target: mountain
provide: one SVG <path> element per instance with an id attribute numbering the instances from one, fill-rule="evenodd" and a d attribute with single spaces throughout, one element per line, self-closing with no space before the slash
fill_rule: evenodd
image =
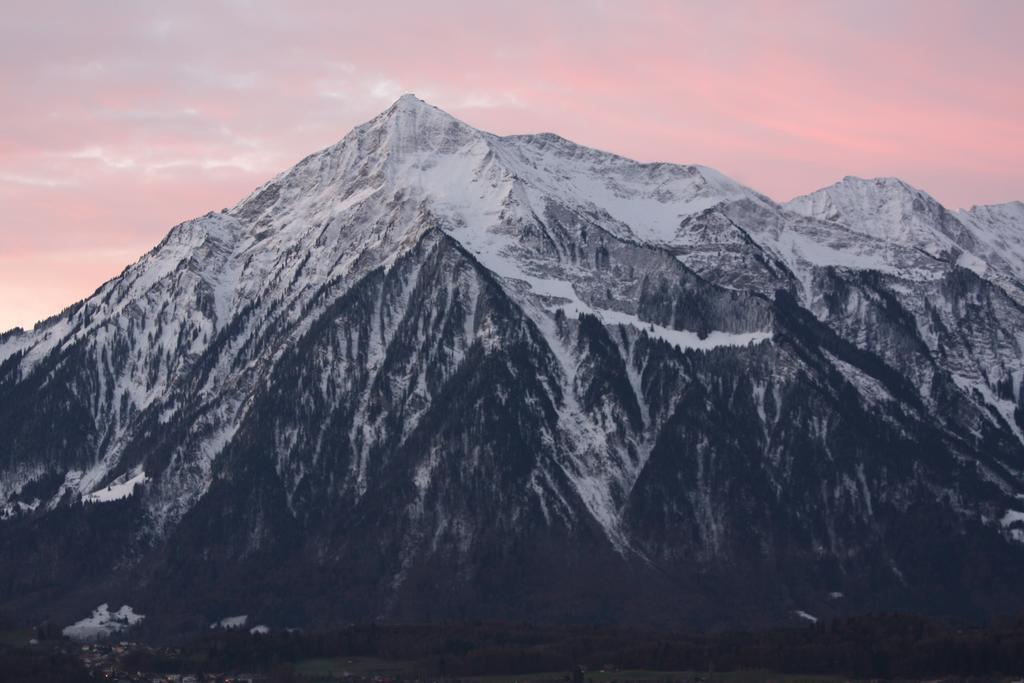
<path id="1" fill-rule="evenodd" d="M 500 137 L 480 131 L 409 95 L 332 146 L 308 157 L 231 208 L 176 225 L 159 245 L 88 298 L 30 330 L 0 336 L 0 609 L 27 623 L 45 618 L 64 625 L 126 604 L 137 628 L 159 635 L 198 629 L 241 615 L 274 628 L 381 619 L 395 621 L 470 618 L 736 627 L 894 608 L 977 618 L 1024 609 L 1018 578 L 1024 566 L 1024 310 L 1021 303 L 1021 204 L 977 208 L 956 214 L 900 181 L 851 179 L 783 206 L 707 167 L 639 163 L 546 134 Z"/>
<path id="2" fill-rule="evenodd" d="M 930 196 L 895 178 L 880 178 L 869 180 L 848 176 L 831 187 L 791 200 L 786 206 L 794 212 L 823 220 L 840 223 L 853 230 L 884 240 L 919 249 L 936 258 L 954 260 L 962 253 L 976 248 L 977 243 L 972 232 L 951 213 Z"/>

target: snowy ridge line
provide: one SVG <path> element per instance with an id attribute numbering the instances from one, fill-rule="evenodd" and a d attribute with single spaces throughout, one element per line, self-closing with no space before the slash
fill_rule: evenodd
<path id="1" fill-rule="evenodd" d="M 607 324 L 627 325 L 678 347 L 682 350 L 709 350 L 721 347 L 743 347 L 773 340 L 772 331 L 758 331 L 742 333 L 733 333 L 718 331 L 711 331 L 703 339 L 695 332 L 683 330 L 675 330 L 641 320 L 636 316 L 608 309 L 592 309 L 593 314 Z"/>
<path id="2" fill-rule="evenodd" d="M 642 320 L 637 316 L 619 311 L 593 307 L 582 300 L 577 294 L 571 281 L 562 279 L 541 277 L 525 272 L 520 262 L 507 254 L 514 241 L 510 236 L 492 231 L 474 230 L 466 228 L 444 230 L 457 240 L 485 267 L 500 278 L 518 280 L 528 284 L 533 294 L 538 296 L 564 300 L 569 303 L 555 305 L 551 310 L 561 309 L 568 317 L 578 318 L 580 314 L 591 314 L 610 324 L 628 325 L 638 330 L 646 330 L 648 334 L 678 346 L 682 349 L 708 350 L 724 346 L 745 346 L 772 340 L 771 331 L 758 331 L 743 333 L 712 331 L 704 339 L 693 331 L 676 330 Z"/>
<path id="3" fill-rule="evenodd" d="M 708 350 L 725 346 L 746 346 L 772 340 L 773 336 L 772 331 L 756 331 L 740 333 L 712 331 L 703 339 L 695 332 L 684 330 L 677 330 L 643 320 L 635 315 L 616 310 L 591 306 L 578 297 L 571 282 L 563 280 L 541 278 L 525 274 L 520 271 L 512 274 L 507 270 L 505 276 L 523 280 L 529 284 L 534 294 L 544 297 L 567 300 L 568 303 L 555 305 L 550 310 L 561 310 L 567 317 L 576 318 L 583 314 L 593 315 L 606 324 L 626 325 L 677 346 L 682 350 Z"/>

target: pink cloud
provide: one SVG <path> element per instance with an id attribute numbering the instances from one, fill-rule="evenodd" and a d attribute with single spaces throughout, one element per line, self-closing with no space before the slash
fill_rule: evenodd
<path id="1" fill-rule="evenodd" d="M 1024 51 L 1016 33 L 1024 18 L 1024 5 L 1011 0 L 826 3 L 787 1 L 728 3 L 574 1 L 561 3 L 339 3 L 325 0 L 283 4 L 253 1 L 58 5 L 54 2 L 18 0 L 7 4 L 0 26 L 0 270 L 0 328 L 29 324 L 86 295 L 181 220 L 232 204 L 259 183 L 383 109 L 400 92 L 413 91 L 479 127 L 501 133 L 548 131 L 640 159 L 708 164 L 780 200 L 810 191 L 846 175 L 898 175 L 953 207 L 1024 198 L 1024 87 L 1020 87 Z"/>

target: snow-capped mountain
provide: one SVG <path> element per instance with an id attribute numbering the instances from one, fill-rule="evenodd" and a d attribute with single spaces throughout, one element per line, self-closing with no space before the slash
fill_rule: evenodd
<path id="1" fill-rule="evenodd" d="M 475 129 L 411 96 L 266 184 L 235 206 L 176 226 L 160 244 L 89 298 L 30 330 L 0 336 L 0 606 L 27 616 L 58 615 L 72 624 L 103 603 L 132 606 L 152 629 L 200 628 L 235 613 L 283 626 L 377 618 L 496 617 L 715 624 L 779 621 L 801 611 L 819 615 L 895 607 L 981 615 L 1024 606 L 1017 584 L 1024 561 L 1024 310 L 1021 306 L 1024 221 L 1020 203 L 953 213 L 901 181 L 851 179 L 782 206 L 707 167 L 639 163 L 546 134 L 499 137 Z"/>
<path id="2" fill-rule="evenodd" d="M 926 193 L 894 178 L 863 179 L 848 177 L 830 187 L 792 200 L 784 206 L 799 214 L 840 225 L 852 231 L 881 239 L 888 243 L 916 249 L 938 260 L 954 263 L 1004 285 L 1012 296 L 1024 301 L 1020 283 L 1024 275 L 1024 250 L 1022 246 L 1024 223 L 1024 205 L 1018 202 L 989 206 L 978 206 L 954 214 Z"/>
<path id="3" fill-rule="evenodd" d="M 792 200 L 785 205 L 792 211 L 823 220 L 842 224 L 852 230 L 905 246 L 915 247 L 938 259 L 955 260 L 960 254 L 976 248 L 977 244 L 971 232 L 951 213 L 930 196 L 895 178 L 880 178 L 867 180 L 849 176 L 832 186 Z"/>

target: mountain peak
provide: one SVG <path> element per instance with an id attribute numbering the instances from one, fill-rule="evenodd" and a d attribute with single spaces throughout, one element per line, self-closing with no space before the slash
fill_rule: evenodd
<path id="1" fill-rule="evenodd" d="M 842 222 L 842 216 L 854 211 L 860 212 L 909 213 L 942 209 L 941 205 L 927 193 L 912 186 L 899 178 L 886 176 L 869 178 L 848 175 L 832 185 L 793 199 L 786 203 L 787 207 L 799 213 L 810 213 L 819 218 Z M 830 215 L 819 215 L 824 212 Z"/>
<path id="2" fill-rule="evenodd" d="M 436 152 L 450 152 L 464 145 L 480 135 L 479 131 L 437 107 L 408 92 L 395 101 L 388 109 L 366 124 L 352 131 L 359 137 L 367 136 L 377 144 L 389 151 L 391 155 L 401 157 L 411 153 Z"/>
<path id="3" fill-rule="evenodd" d="M 844 184 L 874 185 L 880 187 L 898 187 L 911 190 L 915 189 L 899 178 L 892 176 L 883 176 L 867 178 L 851 175 L 847 175 L 841 180 L 834 184 L 834 186 L 840 186 Z"/>
<path id="4" fill-rule="evenodd" d="M 412 93 L 405 93 L 398 98 L 384 113 L 384 115 L 405 114 L 412 112 L 427 110 L 434 110 L 441 113 L 446 113 L 438 108 L 421 99 Z"/>
<path id="5" fill-rule="evenodd" d="M 467 127 L 469 126 L 461 122 L 445 111 L 419 98 L 410 92 L 401 96 L 389 107 L 373 120 L 398 121 L 396 122 L 424 120 L 435 120 L 447 122 L 455 122 Z"/>
<path id="6" fill-rule="evenodd" d="M 853 230 L 891 242 L 920 249 L 936 257 L 944 258 L 958 250 L 972 250 L 975 241 L 961 222 L 936 200 L 928 194 L 895 177 L 880 177 L 867 179 L 854 176 L 847 176 L 830 186 L 790 200 L 784 206 L 791 211 L 814 218 L 844 225 Z"/>
<path id="7" fill-rule="evenodd" d="M 426 102 L 419 98 L 413 93 L 409 92 L 402 95 L 397 99 L 393 106 L 396 106 L 400 104 L 427 104 Z"/>

